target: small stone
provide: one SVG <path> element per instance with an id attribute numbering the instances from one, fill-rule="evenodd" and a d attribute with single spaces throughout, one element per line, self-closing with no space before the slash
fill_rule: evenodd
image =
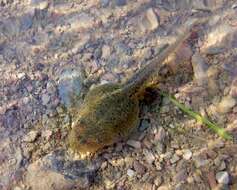
<path id="1" fill-rule="evenodd" d="M 231 40 L 234 36 L 235 32 L 234 28 L 229 25 L 230 24 L 224 23 L 223 22 L 218 24 L 216 23 L 214 24 L 216 25 L 212 27 L 211 31 L 208 32 L 204 45 L 201 47 L 201 51 L 205 53 L 207 51 L 208 53 L 208 49 L 212 48 L 216 49 L 220 48 L 224 49 L 228 48 L 232 48 L 231 45 Z M 214 19 L 213 22 L 218 22 L 217 21 L 217 19 Z M 211 23 L 213 24 L 215 23 Z"/>
<path id="2" fill-rule="evenodd" d="M 150 122 L 148 121 L 150 120 L 145 119 L 141 120 L 141 122 L 139 126 L 139 131 L 141 131 L 141 132 L 145 130 L 150 127 Z"/>
<path id="3" fill-rule="evenodd" d="M 108 163 L 106 161 L 101 164 L 101 169 L 104 170 L 108 165 Z"/>
<path id="4" fill-rule="evenodd" d="M 47 8 L 48 6 L 49 5 L 47 0 L 30 0 L 30 2 L 34 7 L 42 10 Z"/>
<path id="5" fill-rule="evenodd" d="M 191 184 L 194 182 L 194 178 L 192 176 L 188 176 L 190 177 L 187 177 L 187 181 L 190 185 Z"/>
<path id="6" fill-rule="evenodd" d="M 157 141 L 164 142 L 166 136 L 166 132 L 163 127 L 159 127 L 157 134 L 155 134 L 155 139 L 153 140 Z"/>
<path id="7" fill-rule="evenodd" d="M 127 171 L 127 175 L 131 178 L 135 175 L 135 171 L 131 169 L 128 169 Z"/>
<path id="8" fill-rule="evenodd" d="M 48 141 L 52 135 L 53 134 L 51 130 L 46 130 L 41 132 L 43 133 L 41 134 L 43 138 L 46 138 L 44 139 Z"/>
<path id="9" fill-rule="evenodd" d="M 231 7 L 232 9 L 236 9 L 237 8 L 237 4 L 235 2 Z"/>
<path id="10" fill-rule="evenodd" d="M 114 181 L 110 181 L 112 180 L 106 178 L 104 181 L 105 187 L 107 189 L 113 189 L 115 185 L 113 182 Z"/>
<path id="11" fill-rule="evenodd" d="M 224 141 L 220 140 L 222 139 L 217 139 L 219 140 L 211 141 L 209 142 L 208 145 L 210 148 L 215 149 L 215 148 L 219 149 L 224 147 L 225 145 Z"/>
<path id="12" fill-rule="evenodd" d="M 47 94 L 43 94 L 41 100 L 42 98 L 42 103 L 43 105 L 47 105 L 48 104 L 50 100 L 50 96 Z"/>
<path id="13" fill-rule="evenodd" d="M 21 188 L 17 186 L 18 187 L 14 187 L 14 190 L 22 190 L 22 188 Z"/>
<path id="14" fill-rule="evenodd" d="M 25 31 L 32 27 L 33 21 L 31 16 L 30 15 L 26 15 L 22 17 L 20 21 L 21 25 L 20 23 L 20 29 L 23 31 Z"/>
<path id="15" fill-rule="evenodd" d="M 115 0 L 116 5 L 118 6 L 122 6 L 126 5 L 127 1 L 126 3 L 126 0 Z"/>
<path id="16" fill-rule="evenodd" d="M 223 171 L 216 173 L 216 179 L 219 184 L 229 184 L 229 176 L 228 172 L 224 171 Z"/>
<path id="17" fill-rule="evenodd" d="M 125 159 L 124 160 L 126 165 L 130 167 L 131 165 L 132 167 L 133 161 L 134 161 L 132 157 L 128 156 L 130 157 L 125 157 Z"/>
<path id="18" fill-rule="evenodd" d="M 183 153 L 183 158 L 186 160 L 190 160 L 192 156 L 192 152 L 188 149 L 186 150 L 184 150 Z"/>
<path id="19" fill-rule="evenodd" d="M 92 28 L 95 24 L 95 22 L 94 18 L 90 15 L 86 13 L 83 12 L 74 16 L 69 19 L 68 18 L 68 23 L 72 24 L 71 25 L 71 30 L 75 31 L 76 30 Z"/>
<path id="20" fill-rule="evenodd" d="M 158 186 L 157 190 L 169 190 L 170 189 L 167 185 L 163 185 L 159 187 Z"/>
<path id="21" fill-rule="evenodd" d="M 221 161 L 220 157 L 217 157 L 214 161 L 214 162 L 217 167 L 221 165 Z"/>
<path id="22" fill-rule="evenodd" d="M 146 169 L 144 165 L 137 161 L 134 161 L 133 166 L 137 174 L 142 175 L 144 175 L 146 171 Z"/>
<path id="23" fill-rule="evenodd" d="M 154 30 L 158 28 L 159 24 L 157 17 L 152 8 L 149 8 L 146 12 L 142 17 L 140 22 L 139 23 L 140 27 L 142 31 L 143 32 L 150 31 Z"/>
<path id="24" fill-rule="evenodd" d="M 146 149 L 144 149 L 144 153 L 146 161 L 150 164 L 152 164 L 155 160 L 155 155 L 154 157 L 153 153 Z"/>
<path id="25" fill-rule="evenodd" d="M 161 154 L 165 152 L 165 147 L 163 143 L 158 142 L 157 144 L 156 142 L 155 149 L 155 150 L 157 154 Z"/>
<path id="26" fill-rule="evenodd" d="M 124 43 L 122 42 L 118 42 L 120 43 L 117 43 L 115 48 L 117 53 L 120 55 L 121 54 L 131 55 L 132 53 L 132 49 Z"/>
<path id="27" fill-rule="evenodd" d="M 38 131 L 30 131 L 23 139 L 24 142 L 34 142 L 36 139 L 38 135 Z"/>
<path id="28" fill-rule="evenodd" d="M 105 59 L 106 59 L 110 56 L 111 52 L 110 46 L 106 45 L 105 44 L 102 48 L 102 56 L 101 57 Z"/>
<path id="29" fill-rule="evenodd" d="M 127 144 L 137 149 L 140 149 L 141 147 L 141 143 L 138 141 L 133 140 L 129 140 L 128 139 Z"/>
<path id="30" fill-rule="evenodd" d="M 209 184 L 211 188 L 211 189 L 215 189 L 215 188 L 217 185 L 215 178 L 215 175 L 213 171 L 210 171 L 207 175 L 207 179 Z"/>
<path id="31" fill-rule="evenodd" d="M 217 107 L 218 108 L 217 111 L 221 113 L 226 113 L 230 111 L 231 111 L 231 110 L 236 104 L 237 103 L 235 99 L 230 96 L 226 96 L 224 97 L 223 97 L 221 101 Z"/>
<path id="32" fill-rule="evenodd" d="M 224 52 L 226 50 L 222 47 L 212 47 L 208 48 L 205 52 L 207 55 L 214 55 L 219 54 Z"/>
<path id="33" fill-rule="evenodd" d="M 59 95 L 61 102 L 64 106 L 69 109 L 74 108 L 79 108 L 82 102 L 82 98 L 84 93 L 84 83 L 82 71 L 71 68 L 66 68 L 68 69 L 65 69 L 61 72 L 58 84 L 58 89 Z"/>
<path id="34" fill-rule="evenodd" d="M 110 0 L 100 0 L 100 3 L 103 8 L 107 7 L 109 4 Z"/>
<path id="35" fill-rule="evenodd" d="M 186 170 L 185 169 L 181 169 L 183 170 L 178 171 L 176 175 L 175 174 L 174 179 L 175 183 L 184 182 L 187 178 L 188 175 Z"/>
<path id="36" fill-rule="evenodd" d="M 197 52 L 192 56 L 192 63 L 194 75 L 195 80 L 197 81 L 198 85 L 205 85 L 207 82 L 207 72 L 206 74 L 207 68 L 207 63 L 206 65 L 205 61 L 201 55 Z"/>
<path id="37" fill-rule="evenodd" d="M 165 154 L 161 154 L 160 157 L 165 159 L 166 160 L 172 159 L 171 158 L 173 154 L 173 152 L 166 152 Z"/>
<path id="38" fill-rule="evenodd" d="M 168 113 L 170 111 L 170 107 L 167 105 L 165 105 L 160 108 L 160 113 L 165 114 L 163 113 Z"/>
<path id="39" fill-rule="evenodd" d="M 154 180 L 154 184 L 158 187 L 162 184 L 163 180 L 161 176 L 157 176 Z"/>
<path id="40" fill-rule="evenodd" d="M 205 159 L 203 159 L 200 157 L 197 156 L 193 158 L 194 162 L 195 162 L 195 166 L 198 168 L 199 168 L 208 164 L 209 162 L 209 160 Z"/>
<path id="41" fill-rule="evenodd" d="M 171 164 L 173 164 L 180 160 L 180 157 L 178 155 L 174 154 L 172 158 L 170 160 Z"/>
<path id="42" fill-rule="evenodd" d="M 175 149 L 175 154 L 179 155 L 177 156 L 182 156 L 183 155 L 183 151 L 179 149 L 177 149 L 176 151 Z"/>
<path id="43" fill-rule="evenodd" d="M 102 55 L 102 51 L 101 48 L 97 48 L 96 50 L 95 48 L 94 55 L 93 53 L 94 58 L 98 60 L 101 56 Z"/>
<path id="44" fill-rule="evenodd" d="M 143 145 L 149 149 L 150 150 L 152 148 L 153 144 L 151 142 L 149 138 L 144 138 L 143 143 Z"/>
<path id="45" fill-rule="evenodd" d="M 146 16 L 150 24 L 150 29 L 152 30 L 156 29 L 159 25 L 157 17 L 152 8 L 149 8 L 146 13 Z"/>
<path id="46" fill-rule="evenodd" d="M 218 169 L 221 171 L 225 169 L 226 169 L 226 165 L 224 161 L 222 161 Z"/>

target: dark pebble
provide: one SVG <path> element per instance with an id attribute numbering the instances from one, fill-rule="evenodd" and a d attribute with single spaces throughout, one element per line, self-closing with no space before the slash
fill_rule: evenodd
<path id="1" fill-rule="evenodd" d="M 150 121 L 147 119 L 143 119 L 143 121 L 142 119 L 139 127 L 139 131 L 143 131 L 150 127 Z"/>
<path id="2" fill-rule="evenodd" d="M 110 0 L 100 0 L 100 3 L 103 8 L 108 7 L 106 6 L 110 6 L 109 5 Z"/>
<path id="3" fill-rule="evenodd" d="M 21 31 L 23 31 L 27 30 L 31 28 L 33 23 L 32 18 L 32 17 L 28 15 L 24 15 L 21 19 L 20 24 L 21 22 L 20 27 Z"/>
<path id="4" fill-rule="evenodd" d="M 126 5 L 126 0 L 115 0 L 116 5 L 118 6 L 122 6 Z"/>

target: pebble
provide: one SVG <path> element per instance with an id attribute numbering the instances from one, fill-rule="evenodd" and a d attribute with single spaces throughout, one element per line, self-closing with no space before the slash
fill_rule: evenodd
<path id="1" fill-rule="evenodd" d="M 187 182 L 191 184 L 194 182 L 194 178 L 192 176 L 188 176 L 190 177 L 187 177 Z"/>
<path id="2" fill-rule="evenodd" d="M 160 157 L 165 159 L 166 160 L 171 159 L 171 158 L 173 154 L 173 152 L 166 152 L 165 154 L 161 154 Z"/>
<path id="3" fill-rule="evenodd" d="M 155 148 L 154 148 L 157 154 L 161 154 L 165 152 L 165 145 L 162 143 L 158 142 L 157 144 L 156 142 Z"/>
<path id="4" fill-rule="evenodd" d="M 229 184 L 229 180 L 230 181 L 228 172 L 224 171 L 222 171 L 217 173 L 216 174 L 216 179 L 219 184 Z"/>
<path id="5" fill-rule="evenodd" d="M 160 112 L 161 114 L 168 113 L 170 111 L 170 107 L 167 105 L 165 105 L 160 108 Z"/>
<path id="6" fill-rule="evenodd" d="M 48 141 L 52 135 L 54 133 L 50 130 L 46 130 L 42 131 L 42 134 L 41 134 L 43 138 L 46 138 L 44 139 Z"/>
<path id="7" fill-rule="evenodd" d="M 144 149 L 144 153 L 146 161 L 150 164 L 152 164 L 155 160 L 155 155 L 154 157 L 153 153 L 146 149 Z"/>
<path id="8" fill-rule="evenodd" d="M 141 132 L 145 130 L 150 127 L 150 122 L 148 121 L 150 120 L 145 119 L 141 120 L 141 122 L 139 126 L 139 131 L 141 131 Z"/>
<path id="9" fill-rule="evenodd" d="M 61 103 L 68 108 L 73 108 L 81 106 L 83 93 L 84 92 L 83 79 L 82 72 L 78 70 L 70 68 L 66 68 L 68 69 L 64 69 L 60 75 L 59 81 L 58 84 L 58 90 Z"/>
<path id="10" fill-rule="evenodd" d="M 26 15 L 22 17 L 20 21 L 21 25 L 20 24 L 20 29 L 23 31 L 27 30 L 32 27 L 33 21 L 31 16 L 30 15 Z"/>
<path id="11" fill-rule="evenodd" d="M 206 159 L 201 159 L 203 158 L 196 156 L 198 157 L 193 157 L 194 163 L 195 161 L 195 165 L 198 169 L 199 168 L 208 164 L 210 161 Z"/>
<path id="12" fill-rule="evenodd" d="M 47 8 L 49 4 L 47 0 L 30 0 L 30 3 L 35 7 L 42 10 Z"/>
<path id="13" fill-rule="evenodd" d="M 188 149 L 186 150 L 184 150 L 183 153 L 183 158 L 186 160 L 190 160 L 192 156 L 192 152 Z"/>
<path id="14" fill-rule="evenodd" d="M 96 48 L 93 54 L 93 56 L 96 60 L 100 59 L 101 55 L 102 55 L 102 51 L 101 48 Z"/>
<path id="15" fill-rule="evenodd" d="M 138 161 L 134 161 L 133 166 L 134 170 L 135 168 L 136 173 L 140 175 L 144 175 L 146 171 L 146 170 L 145 166 Z"/>
<path id="16" fill-rule="evenodd" d="M 198 85 L 205 85 L 207 82 L 207 72 L 206 74 L 207 69 L 207 65 L 203 57 L 197 52 L 192 56 L 192 64 L 194 75 L 194 77 Z"/>
<path id="17" fill-rule="evenodd" d="M 169 190 L 170 188 L 166 186 L 168 185 L 163 185 L 159 187 L 158 186 L 157 190 Z"/>
<path id="18" fill-rule="evenodd" d="M 127 144 L 137 149 L 140 149 L 141 147 L 141 143 L 138 141 L 133 140 L 129 140 L 128 139 Z"/>
<path id="19" fill-rule="evenodd" d="M 111 50 L 110 46 L 106 45 L 103 45 L 102 50 L 102 56 L 101 57 L 105 59 L 106 59 L 110 56 L 111 52 Z"/>
<path id="20" fill-rule="evenodd" d="M 17 186 L 18 187 L 14 187 L 14 190 L 23 190 L 21 188 Z"/>
<path id="21" fill-rule="evenodd" d="M 215 185 L 217 185 L 214 172 L 212 171 L 210 171 L 207 175 L 207 179 L 209 184 L 212 190 L 213 189 L 217 186 Z"/>
<path id="22" fill-rule="evenodd" d="M 142 32 L 151 31 L 152 31 L 158 28 L 159 24 L 157 17 L 152 8 L 150 8 L 146 11 L 145 15 L 143 15 L 141 22 L 139 24 L 142 31 Z"/>
<path id="23" fill-rule="evenodd" d="M 24 142 L 34 142 L 36 139 L 39 133 L 37 132 L 39 131 L 30 131 L 23 139 Z"/>
<path id="24" fill-rule="evenodd" d="M 56 150 L 55 152 L 48 154 L 44 157 L 34 162 L 28 166 L 26 174 L 26 178 L 25 178 L 27 185 L 31 186 L 31 189 L 38 190 L 44 189 L 51 190 L 55 189 L 60 190 L 71 189 L 75 188 L 76 189 L 88 189 L 92 181 L 99 166 L 93 163 L 89 163 L 81 160 L 74 161 L 72 160 L 68 160 L 69 155 L 65 155 L 66 153 L 60 150 Z"/>
<path id="25" fill-rule="evenodd" d="M 174 154 L 170 160 L 171 164 L 173 164 L 180 160 L 180 157 L 178 155 Z"/>
<path id="26" fill-rule="evenodd" d="M 131 55 L 132 53 L 132 49 L 124 43 L 120 42 L 116 44 L 116 50 L 117 54 L 122 54 Z"/>
<path id="27" fill-rule="evenodd" d="M 50 100 L 50 96 L 47 94 L 43 94 L 41 100 L 42 98 L 42 103 L 43 105 L 47 105 L 48 104 Z"/>
<path id="28" fill-rule="evenodd" d="M 101 169 L 104 170 L 108 165 L 108 163 L 106 161 L 101 164 Z"/>
<path id="29" fill-rule="evenodd" d="M 174 177 L 174 181 L 177 183 L 182 182 L 186 180 L 188 176 L 186 169 L 181 169 L 181 170 L 177 172 L 177 173 Z"/>
<path id="30" fill-rule="evenodd" d="M 127 175 L 131 178 L 135 175 L 135 171 L 131 169 L 128 169 L 127 171 Z"/>
<path id="31" fill-rule="evenodd" d="M 154 184 L 158 187 L 162 184 L 163 180 L 161 176 L 157 176 L 154 180 Z"/>
<path id="32" fill-rule="evenodd" d="M 212 30 L 208 32 L 207 38 L 206 38 L 204 46 L 200 49 L 205 52 L 210 48 L 225 48 L 225 49 L 229 47 L 230 46 L 231 36 L 234 32 L 233 28 L 228 24 L 226 23 L 222 23 L 224 24 L 219 24 L 214 27 L 212 27 Z"/>
<path id="33" fill-rule="evenodd" d="M 159 127 L 157 134 L 155 134 L 155 136 L 154 140 L 157 141 L 164 142 L 166 136 L 166 132 L 163 127 Z"/>
<path id="34" fill-rule="evenodd" d="M 222 53 L 226 50 L 225 49 L 221 47 L 211 47 L 209 48 L 204 52 L 208 55 L 214 55 Z"/>
<path id="35" fill-rule="evenodd" d="M 126 5 L 127 1 L 126 3 L 126 0 L 115 0 L 116 5 L 118 6 L 122 6 Z"/>
<path id="36" fill-rule="evenodd" d="M 223 97 L 221 101 L 217 107 L 217 111 L 220 113 L 225 113 L 230 112 L 232 108 L 236 105 L 237 102 L 236 101 L 233 97 L 229 96 L 224 96 L 226 97 Z"/>
<path id="37" fill-rule="evenodd" d="M 222 161 L 218 169 L 221 171 L 226 169 L 226 166 L 225 161 Z"/>
<path id="38" fill-rule="evenodd" d="M 68 23 L 72 24 L 71 25 L 71 30 L 75 31 L 76 30 L 92 28 L 93 27 L 95 23 L 94 18 L 90 15 L 89 15 L 86 13 L 83 12 L 74 16 L 69 19 L 68 18 Z"/>
<path id="39" fill-rule="evenodd" d="M 110 0 L 100 0 L 100 3 L 103 8 L 107 7 L 109 4 Z"/>

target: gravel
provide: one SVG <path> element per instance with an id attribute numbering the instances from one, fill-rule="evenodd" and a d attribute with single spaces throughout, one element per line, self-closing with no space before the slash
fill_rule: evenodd
<path id="1" fill-rule="evenodd" d="M 127 175 L 131 178 L 135 175 L 135 171 L 131 169 L 128 169 L 127 171 Z"/>
<path id="2" fill-rule="evenodd" d="M 132 140 L 128 140 L 127 143 L 129 145 L 133 147 L 133 148 L 140 149 L 141 147 L 141 143 L 138 141 Z"/>
<path id="3" fill-rule="evenodd" d="M 220 186 L 226 189 L 236 189 L 235 170 L 236 162 L 234 158 L 236 146 L 233 142 L 221 140 L 213 132 L 185 115 L 164 98 L 161 107 L 156 100 L 146 105 L 144 111 L 140 111 L 141 124 L 134 135 L 102 150 L 84 162 L 70 152 L 67 147 L 67 135 L 72 121 L 78 117 L 75 111 L 79 109 L 84 96 L 91 84 L 96 85 L 98 81 L 102 83 L 124 81 L 154 58 L 164 44 L 173 42 L 177 35 L 176 29 L 190 17 L 207 15 L 218 7 L 222 8 L 214 12 L 211 20 L 206 24 L 198 24 L 190 36 L 166 61 L 172 75 L 161 82 L 158 80 L 159 88 L 173 95 L 196 111 L 201 113 L 222 127 L 227 128 L 231 133 L 235 133 L 237 88 L 236 77 L 237 72 L 236 55 L 236 12 L 232 1 L 198 1 L 177 1 L 171 0 L 155 1 L 99 0 L 78 1 L 14 0 L 0 1 L 0 75 L 0 153 L 0 189 L 61 189 L 84 188 L 89 190 L 106 189 L 206 189 L 208 185 L 214 189 Z M 48 154 L 61 149 L 68 151 L 68 154 Z M 94 163 L 91 168 L 87 165 L 90 161 Z M 100 75 L 99 80 L 93 78 Z"/>
<path id="4" fill-rule="evenodd" d="M 192 152 L 191 151 L 187 149 L 188 150 L 184 150 L 183 153 L 183 158 L 186 160 L 190 160 L 192 156 Z"/>
<path id="5" fill-rule="evenodd" d="M 216 179 L 218 183 L 223 184 L 228 184 L 229 182 L 230 181 L 228 172 L 224 171 L 223 171 L 216 173 Z"/>
<path id="6" fill-rule="evenodd" d="M 38 131 L 30 131 L 23 139 L 24 142 L 34 142 L 39 134 Z"/>

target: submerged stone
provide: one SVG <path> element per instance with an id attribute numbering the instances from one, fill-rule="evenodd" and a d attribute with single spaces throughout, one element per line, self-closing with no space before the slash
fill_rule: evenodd
<path id="1" fill-rule="evenodd" d="M 72 69 L 67 69 L 63 71 L 60 77 L 58 85 L 58 90 L 61 103 L 67 108 L 69 109 L 73 108 L 77 108 L 81 105 L 84 94 L 85 86 L 84 88 L 83 80 L 84 76 L 83 78 L 82 72 Z"/>

